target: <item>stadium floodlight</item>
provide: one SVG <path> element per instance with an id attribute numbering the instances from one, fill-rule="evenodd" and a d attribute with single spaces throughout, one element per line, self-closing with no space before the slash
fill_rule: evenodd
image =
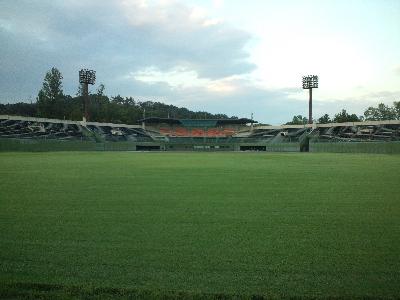
<path id="1" fill-rule="evenodd" d="M 89 101 L 88 84 L 94 85 L 96 78 L 96 73 L 94 70 L 82 69 L 79 72 L 79 81 L 82 85 L 84 101 L 84 120 L 87 121 L 89 120 Z"/>
<path id="2" fill-rule="evenodd" d="M 89 84 L 93 85 L 95 83 L 96 77 L 96 72 L 93 70 L 83 69 L 79 71 L 79 82 L 83 84 Z"/>
<path id="3" fill-rule="evenodd" d="M 307 76 L 303 76 L 303 82 L 302 80 L 303 85 L 303 89 L 318 88 L 318 76 L 316 75 L 309 75 Z"/>
<path id="4" fill-rule="evenodd" d="M 310 75 L 306 76 L 303 76 L 302 81 L 303 89 L 308 89 L 309 91 L 309 114 L 308 123 L 311 124 L 313 123 L 312 114 L 312 89 L 314 88 L 318 88 L 318 76 L 316 75 Z"/>

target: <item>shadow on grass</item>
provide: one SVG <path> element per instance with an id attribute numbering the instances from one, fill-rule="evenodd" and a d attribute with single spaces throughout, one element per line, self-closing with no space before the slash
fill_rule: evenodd
<path id="1" fill-rule="evenodd" d="M 220 300 L 235 299 L 259 300 L 266 299 L 355 299 L 378 299 L 375 297 L 328 297 L 314 297 L 310 296 L 288 297 L 280 295 L 247 295 L 194 293 L 178 291 L 147 290 L 114 288 L 106 288 L 75 286 L 69 286 L 45 284 L 33 283 L 8 283 L 6 284 L 0 284 L 0 299 L 38 299 L 42 300 L 79 299 L 85 299 L 89 300 L 96 299 L 114 299 L 118 300 L 127 299 L 162 299 L 166 300 L 179 299 L 199 300 L 208 299 Z"/>
<path id="2" fill-rule="evenodd" d="M 0 284 L 0 299 L 40 299 L 44 300 L 75 299 L 118 299 L 163 299 L 167 300 L 171 299 L 188 299 L 192 300 L 215 299 L 221 300 L 230 299 L 249 299 L 253 300 L 270 299 L 278 299 L 278 297 L 248 296 L 240 295 L 216 294 L 204 294 L 176 291 L 148 290 L 127 289 L 115 288 L 104 288 L 77 286 L 70 286 L 30 283 L 10 283 L 6 284 Z"/>

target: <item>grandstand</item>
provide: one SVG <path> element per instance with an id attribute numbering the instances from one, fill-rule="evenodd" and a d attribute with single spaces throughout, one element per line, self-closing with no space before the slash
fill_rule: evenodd
<path id="1" fill-rule="evenodd" d="M 159 118 L 147 118 L 138 121 L 146 126 L 147 129 L 160 133 L 164 136 L 173 137 L 229 137 L 242 130 L 246 130 L 247 128 L 246 124 L 252 124 L 257 122 L 246 118 L 236 119 L 181 119 Z"/>
<path id="2" fill-rule="evenodd" d="M 109 123 L 86 122 L 65 120 L 38 118 L 0 115 L 0 138 L 7 138 L 30 139 L 49 139 L 66 140 L 121 141 L 129 141 L 146 140 L 151 140 L 150 136 L 138 125 L 115 124 Z"/>
<path id="3" fill-rule="evenodd" d="M 258 136 L 274 138 L 279 134 L 284 137 L 288 141 L 298 138 L 305 133 L 311 138 L 323 141 L 357 142 L 368 141 L 400 141 L 400 120 L 390 120 L 386 121 L 376 121 L 354 122 L 338 123 L 318 124 L 296 125 L 268 126 L 257 126 L 251 136 Z"/>
<path id="4" fill-rule="evenodd" d="M 140 125 L 134 125 L 90 122 L 0 115 L 0 149 L 7 150 L 6 144 L 11 140 L 24 145 L 29 141 L 36 143 L 43 141 L 63 142 L 66 146 L 68 141 L 85 143 L 86 149 L 103 150 L 110 148 L 116 150 L 152 150 L 175 151 L 269 151 L 316 151 L 321 148 L 320 144 L 324 144 L 324 150 L 329 145 L 345 147 L 350 144 L 354 145 L 378 143 L 385 145 L 391 145 L 389 149 L 400 149 L 400 120 L 318 124 L 269 126 L 259 124 L 255 121 L 246 118 L 238 119 L 192 119 L 148 118 L 140 120 Z M 119 148 L 115 145 L 124 145 Z"/>

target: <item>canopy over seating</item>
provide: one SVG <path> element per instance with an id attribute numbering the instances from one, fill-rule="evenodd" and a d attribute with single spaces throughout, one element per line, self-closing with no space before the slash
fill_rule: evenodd
<path id="1" fill-rule="evenodd" d="M 173 124 L 180 125 L 186 127 L 214 127 L 224 125 L 244 125 L 250 123 L 258 123 L 258 122 L 247 118 L 233 119 L 181 119 L 165 118 L 152 117 L 139 120 L 140 123 L 151 124 L 164 124 L 175 125 Z"/>

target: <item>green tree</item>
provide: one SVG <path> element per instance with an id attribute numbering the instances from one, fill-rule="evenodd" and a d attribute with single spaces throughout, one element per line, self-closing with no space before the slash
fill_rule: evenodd
<path id="1" fill-rule="evenodd" d="M 82 96 L 83 94 L 83 85 L 81 82 L 78 86 L 77 90 L 75 94 L 76 97 Z"/>
<path id="2" fill-rule="evenodd" d="M 397 101 L 395 101 L 393 104 L 394 109 L 395 113 L 395 116 L 397 120 L 400 120 L 400 101 L 395 102 Z"/>
<path id="3" fill-rule="evenodd" d="M 308 119 L 307 118 L 302 116 L 303 115 L 296 115 L 298 116 L 294 116 L 291 122 L 287 122 L 286 125 L 303 125 L 308 123 Z"/>
<path id="4" fill-rule="evenodd" d="M 333 122 L 337 123 L 350 122 L 357 122 L 362 120 L 355 114 L 348 114 L 346 110 L 344 109 L 342 109 L 342 111 L 334 116 Z"/>
<path id="5" fill-rule="evenodd" d="M 332 121 L 329 116 L 328 114 L 324 114 L 323 116 L 318 119 L 318 123 L 323 124 L 331 123 Z"/>
<path id="6" fill-rule="evenodd" d="M 33 103 L 17 102 L 19 103 L 7 104 L 0 104 L 0 116 L 1 114 L 12 115 L 17 115 L 31 117 L 35 117 L 36 115 L 36 105 Z"/>
<path id="7" fill-rule="evenodd" d="M 46 73 L 42 87 L 38 94 L 37 103 L 38 115 L 42 117 L 55 118 L 64 118 L 65 116 L 64 97 L 62 87 L 62 81 L 63 77 L 61 73 L 57 68 L 53 67 L 51 70 Z"/>
<path id="8" fill-rule="evenodd" d="M 105 85 L 104 84 L 100 84 L 97 89 L 96 94 L 98 96 L 104 96 Z"/>
<path id="9" fill-rule="evenodd" d="M 365 119 L 368 120 L 376 120 L 374 121 L 381 120 L 388 120 L 399 119 L 398 114 L 399 110 L 399 106 L 398 102 L 394 102 L 394 106 L 390 107 L 386 105 L 383 103 L 378 104 L 378 107 L 369 107 L 364 113 Z"/>

